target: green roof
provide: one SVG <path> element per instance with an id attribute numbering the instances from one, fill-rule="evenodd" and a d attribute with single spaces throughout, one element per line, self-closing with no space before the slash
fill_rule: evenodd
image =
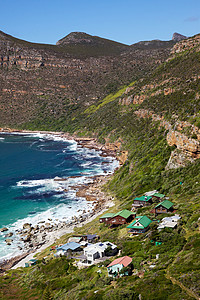
<path id="1" fill-rule="evenodd" d="M 149 225 L 152 221 L 146 216 L 138 216 L 131 224 L 127 226 L 127 228 L 131 228 L 135 229 L 137 228 L 141 229 L 142 227 L 142 229 L 148 227 Z M 140 224 L 140 226 L 135 226 L 135 225 L 138 221 Z"/>
<path id="2" fill-rule="evenodd" d="M 107 213 L 102 216 L 99 218 L 110 218 L 115 214 L 113 213 Z"/>
<path id="3" fill-rule="evenodd" d="M 120 216 L 126 219 L 132 215 L 134 214 L 134 213 L 128 210 L 124 209 L 125 210 L 122 210 L 114 214 L 112 217 L 119 216 Z"/>
<path id="4" fill-rule="evenodd" d="M 153 196 L 161 198 L 165 197 L 165 195 L 163 194 L 158 193 L 154 193 Z"/>
<path id="5" fill-rule="evenodd" d="M 147 202 L 151 199 L 153 198 L 150 196 L 140 196 L 142 197 L 137 197 L 133 200 L 136 201 L 134 200 L 142 201 L 146 201 Z"/>
<path id="6" fill-rule="evenodd" d="M 173 203 L 172 202 L 168 200 L 165 200 L 163 201 L 154 207 L 156 208 L 160 206 L 161 205 L 167 209 L 171 208 L 173 205 Z"/>

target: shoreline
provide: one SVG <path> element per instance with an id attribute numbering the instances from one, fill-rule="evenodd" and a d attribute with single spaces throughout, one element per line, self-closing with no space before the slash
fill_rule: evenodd
<path id="1" fill-rule="evenodd" d="M 111 156 L 116 158 L 119 162 L 119 166 L 114 170 L 112 174 L 91 176 L 94 182 L 86 184 L 80 184 L 75 187 L 77 191 L 76 194 L 78 197 L 82 197 L 86 199 L 87 202 L 91 201 L 94 205 L 92 211 L 84 214 L 77 219 L 76 216 L 72 222 L 68 223 L 64 222 L 60 222 L 56 227 L 52 228 L 53 226 L 49 228 L 44 226 L 42 231 L 40 230 L 31 233 L 31 227 L 27 228 L 29 229 L 28 234 L 33 236 L 33 242 L 35 237 L 42 239 L 42 243 L 31 249 L 31 247 L 27 248 L 25 252 L 19 256 L 15 256 L 2 262 L 0 265 L 0 273 L 3 273 L 10 269 L 13 269 L 24 266 L 25 262 L 29 261 L 36 254 L 47 248 L 53 244 L 61 237 L 69 233 L 73 233 L 74 227 L 80 227 L 90 222 L 105 211 L 110 207 L 114 205 L 113 198 L 109 196 L 102 192 L 101 188 L 110 178 L 114 173 L 122 164 L 118 159 L 117 155 L 119 151 L 120 145 L 111 144 L 103 145 L 99 143 L 93 138 L 81 138 L 62 132 L 40 131 L 18 130 L 14 130 L 9 129 L 9 131 L 0 129 L 0 133 L 13 134 L 11 133 L 22 134 L 43 134 L 50 135 L 64 139 L 69 140 L 73 140 L 77 142 L 81 147 L 93 149 L 101 151 L 100 156 Z"/>

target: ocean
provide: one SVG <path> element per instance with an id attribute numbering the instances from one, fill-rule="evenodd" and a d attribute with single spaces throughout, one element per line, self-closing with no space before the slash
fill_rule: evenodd
<path id="1" fill-rule="evenodd" d="M 20 247 L 23 248 L 23 243 L 15 231 L 22 228 L 24 223 L 31 223 L 33 226 L 42 221 L 52 222 L 54 224 L 65 221 L 70 222 L 73 216 L 83 215 L 83 211 L 89 212 L 93 207 L 92 203 L 83 198 L 76 196 L 76 185 L 85 184 L 92 182 L 94 176 L 111 174 L 119 164 L 114 157 L 106 157 L 100 156 L 101 152 L 93 149 L 84 148 L 78 144 L 73 140 L 67 140 L 56 135 L 36 133 L 24 134 L 14 133 L 10 134 L 0 133 L 0 140 L 0 228 L 5 227 L 15 234 L 10 238 L 14 241 L 8 246 L 5 241 L 5 236 L 8 232 L 0 232 L 0 260 L 9 258 L 17 255 L 21 253 Z"/>

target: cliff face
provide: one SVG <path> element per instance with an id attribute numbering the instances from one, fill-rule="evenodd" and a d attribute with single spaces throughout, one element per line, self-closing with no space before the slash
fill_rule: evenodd
<path id="1" fill-rule="evenodd" d="M 200 108 L 199 93 L 200 81 L 199 64 L 200 42 L 200 34 L 188 39 L 182 40 L 172 48 L 171 55 L 162 66 L 162 68 L 156 70 L 152 75 L 145 79 L 141 79 L 137 82 L 127 88 L 124 93 L 119 99 L 119 104 L 127 106 L 135 107 L 134 113 L 140 118 L 149 118 L 154 122 L 158 122 L 160 127 L 164 127 L 166 131 L 166 140 L 169 146 L 173 146 L 177 148 L 172 153 L 169 161 L 166 167 L 168 169 L 184 166 L 189 162 L 193 162 L 200 157 L 200 113 L 199 115 Z M 182 53 L 180 57 L 179 53 Z"/>

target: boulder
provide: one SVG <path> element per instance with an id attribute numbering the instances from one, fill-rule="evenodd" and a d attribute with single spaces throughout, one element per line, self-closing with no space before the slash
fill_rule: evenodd
<path id="1" fill-rule="evenodd" d="M 10 237 L 14 235 L 12 234 L 14 233 L 10 232 L 9 233 L 4 236 L 6 237 Z"/>
<path id="2" fill-rule="evenodd" d="M 8 245 L 12 245 L 10 244 L 14 241 L 11 239 L 6 239 L 5 241 Z"/>
<path id="3" fill-rule="evenodd" d="M 26 223 L 23 225 L 23 229 L 26 229 L 30 231 L 31 229 L 31 224 L 30 223 Z"/>
<path id="4" fill-rule="evenodd" d="M 3 232 L 8 231 L 8 228 L 4 227 L 0 229 L 0 232 Z"/>

